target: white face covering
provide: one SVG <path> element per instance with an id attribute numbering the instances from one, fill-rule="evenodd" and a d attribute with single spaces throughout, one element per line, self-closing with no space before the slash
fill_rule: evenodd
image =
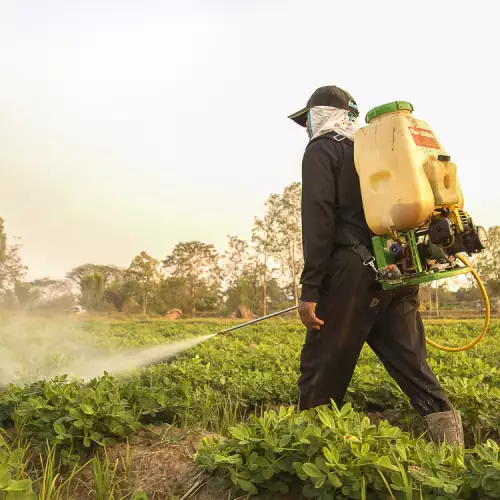
<path id="1" fill-rule="evenodd" d="M 350 118 L 349 111 L 332 107 L 324 106 L 318 106 L 310 109 L 308 113 L 308 134 L 311 140 L 319 136 L 332 131 L 349 139 L 354 141 L 354 135 L 359 126 L 357 120 Z"/>

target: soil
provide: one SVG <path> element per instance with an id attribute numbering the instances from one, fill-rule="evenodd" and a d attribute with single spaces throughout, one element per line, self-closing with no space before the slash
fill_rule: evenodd
<path id="1" fill-rule="evenodd" d="M 116 480 L 120 482 L 120 490 L 116 498 L 134 498 L 134 494 L 141 492 L 147 495 L 147 500 L 180 500 L 195 484 L 204 484 L 201 488 L 189 496 L 189 500 L 216 500 L 221 496 L 215 497 L 210 494 L 209 489 L 205 484 L 208 478 L 202 475 L 194 462 L 194 456 L 199 447 L 201 438 L 211 436 L 203 432 L 184 431 L 178 428 L 170 426 L 150 426 L 132 435 L 128 443 L 121 443 L 107 448 L 107 456 L 113 467 L 117 464 L 116 469 Z M 88 467 L 78 475 L 78 485 L 72 493 L 74 500 L 96 499 L 95 485 L 93 480 L 91 467 Z"/>

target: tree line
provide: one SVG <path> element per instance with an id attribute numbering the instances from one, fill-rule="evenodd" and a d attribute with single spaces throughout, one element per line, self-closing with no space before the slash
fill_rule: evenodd
<path id="1" fill-rule="evenodd" d="M 301 184 L 297 182 L 285 188 L 282 193 L 270 195 L 266 203 L 263 217 L 255 217 L 249 242 L 233 235 L 228 236 L 227 250 L 220 254 L 212 244 L 199 241 L 178 242 L 170 253 L 158 259 L 143 251 L 133 258 L 128 267 L 87 263 L 82 264 L 68 271 L 64 280 L 55 280 L 48 277 L 31 281 L 24 280 L 27 269 L 19 257 L 20 243 L 8 244 L 4 221 L 0 217 L 0 307 L 4 309 L 38 309 L 65 310 L 77 303 L 89 311 L 162 314 L 177 308 L 189 316 L 200 314 L 225 315 L 243 307 L 257 314 L 266 314 L 298 302 L 300 277 L 303 267 L 301 232 Z M 500 297 L 500 225 L 488 229 L 489 248 L 474 260 L 492 298 Z M 433 290 L 439 290 L 443 302 L 449 305 L 480 300 L 480 295 L 473 281 L 468 279 L 458 292 L 450 292 L 445 282 L 437 282 L 430 286 L 421 286 L 421 299 L 430 304 L 434 301 Z"/>
<path id="2" fill-rule="evenodd" d="M 143 251 L 133 258 L 128 267 L 124 268 L 110 264 L 84 263 L 70 270 L 64 280 L 55 280 L 48 277 L 32 281 L 23 280 L 27 270 L 19 256 L 20 244 L 8 245 L 3 221 L 0 217 L 0 305 L 5 309 L 66 309 L 77 303 L 90 311 L 164 314 L 173 309 L 179 309 L 187 315 L 204 314 L 228 314 L 239 308 L 245 308 L 257 314 L 264 314 L 299 301 L 299 279 L 303 266 L 300 211 L 301 184 L 297 182 L 285 188 L 282 193 L 270 195 L 265 204 L 264 216 L 254 218 L 250 242 L 233 235 L 228 236 L 227 250 L 221 254 L 212 244 L 199 241 L 180 242 L 163 258 L 158 259 Z"/>

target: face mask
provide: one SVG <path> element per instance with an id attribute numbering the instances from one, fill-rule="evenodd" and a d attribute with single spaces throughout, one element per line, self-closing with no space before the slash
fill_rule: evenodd
<path id="1" fill-rule="evenodd" d="M 359 126 L 356 121 L 352 121 L 348 110 L 325 106 L 312 107 L 309 111 L 308 116 L 308 133 L 312 135 L 309 140 L 311 140 L 320 135 L 333 131 L 351 140 L 354 140 L 354 135 Z"/>
<path id="2" fill-rule="evenodd" d="M 312 133 L 312 127 L 310 126 L 311 122 L 311 114 L 309 110 L 308 115 L 308 117 L 306 121 L 306 127 L 308 138 L 311 139 L 313 134 Z"/>

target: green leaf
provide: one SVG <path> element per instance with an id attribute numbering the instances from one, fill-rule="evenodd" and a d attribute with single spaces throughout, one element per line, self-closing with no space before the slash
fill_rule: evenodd
<path id="1" fill-rule="evenodd" d="M 340 417 L 345 418 L 351 415 L 353 412 L 352 404 L 350 403 L 346 403 L 342 408 L 340 411 Z"/>
<path id="2" fill-rule="evenodd" d="M 80 406 L 81 410 L 86 414 L 88 415 L 92 415 L 94 414 L 94 410 L 87 404 L 86 403 L 82 403 Z"/>
<path id="3" fill-rule="evenodd" d="M 5 491 L 18 492 L 23 492 L 30 489 L 32 484 L 30 479 L 25 479 L 21 480 L 12 480 L 7 487 L 4 488 Z"/>
<path id="4" fill-rule="evenodd" d="M 328 478 L 330 482 L 334 488 L 340 488 L 342 487 L 342 483 L 339 478 L 336 474 L 330 472 L 329 474 L 328 472 Z"/>
<path id="5" fill-rule="evenodd" d="M 403 461 L 406 461 L 407 459 L 407 454 L 406 450 L 404 446 L 398 444 L 397 446 L 396 444 L 396 450 Z"/>
<path id="6" fill-rule="evenodd" d="M 481 463 L 474 459 L 471 459 L 470 462 L 471 465 L 474 470 L 480 474 L 484 475 L 485 473 L 486 475 L 486 469 Z"/>
<path id="7" fill-rule="evenodd" d="M 4 463 L 5 464 L 0 464 L 0 488 L 7 484 L 10 480 L 10 475 L 9 468 L 8 464 Z"/>
<path id="8" fill-rule="evenodd" d="M 215 454 L 214 458 L 216 463 L 225 463 L 227 461 L 227 457 L 223 455 L 219 454 Z"/>
<path id="9" fill-rule="evenodd" d="M 365 418 L 364 416 L 361 422 L 360 429 L 363 432 L 367 429 L 372 425 L 370 420 L 369 417 L 365 416 Z"/>
<path id="10" fill-rule="evenodd" d="M 315 478 L 319 478 L 323 477 L 323 474 L 314 463 L 307 462 L 303 464 L 303 471 L 309 476 Z"/>
<path id="11" fill-rule="evenodd" d="M 83 441 L 84 446 L 88 448 L 89 447 L 91 446 L 91 442 L 89 438 L 87 437 L 85 437 Z"/>
<path id="12" fill-rule="evenodd" d="M 96 432 L 92 432 L 90 436 L 91 440 L 96 441 L 94 442 L 100 443 L 103 437 L 100 433 Z"/>
<path id="13" fill-rule="evenodd" d="M 7 492 L 6 497 L 5 495 L 5 500 L 37 500 L 37 497 L 35 492 L 31 491 L 29 492 Z"/>
<path id="14" fill-rule="evenodd" d="M 498 487 L 498 479 L 491 478 L 485 477 L 484 479 L 483 477 L 481 484 L 484 489 L 485 490 L 489 492 L 489 491 L 493 491 L 497 489 Z"/>
<path id="15" fill-rule="evenodd" d="M 271 491 L 285 494 L 289 492 L 289 488 L 287 484 L 281 481 L 271 481 L 268 486 Z"/>
<path id="16" fill-rule="evenodd" d="M 324 457 L 330 462 L 334 461 L 333 460 L 333 455 L 331 451 L 328 447 L 323 447 L 322 449 Z"/>
<path id="17" fill-rule="evenodd" d="M 9 465 L 19 464 L 24 461 L 23 460 L 24 454 L 24 450 L 21 448 L 17 448 L 11 452 L 8 461 Z"/>
<path id="18" fill-rule="evenodd" d="M 57 434 L 64 435 L 66 434 L 66 429 L 63 423 L 61 422 L 57 422 L 56 420 L 53 425 L 54 429 Z"/>
<path id="19" fill-rule="evenodd" d="M 255 460 L 255 464 L 259 466 L 260 467 L 269 467 L 270 463 L 269 462 L 266 458 L 262 456 L 258 456 Z"/>
<path id="20" fill-rule="evenodd" d="M 336 427 L 334 418 L 333 417 L 330 413 L 327 413 L 323 410 L 318 410 L 318 415 L 320 419 L 324 426 L 328 428 L 333 429 Z"/>
<path id="21" fill-rule="evenodd" d="M 279 442 L 279 448 L 285 448 L 290 442 L 291 438 L 292 437 L 288 435 L 283 437 L 282 437 Z"/>
<path id="22" fill-rule="evenodd" d="M 251 482 L 247 480 L 243 479 L 238 479 L 237 482 L 238 486 L 244 490 L 252 494 L 256 494 L 259 492 L 258 491 L 255 485 Z"/>
<path id="23" fill-rule="evenodd" d="M 248 436 L 247 434 L 242 428 L 238 427 L 231 427 L 229 430 L 231 436 L 241 441 L 246 440 Z"/>
<path id="24" fill-rule="evenodd" d="M 427 484 L 430 486 L 437 488 L 443 488 L 444 486 L 444 482 L 435 477 L 427 477 L 426 480 Z"/>
<path id="25" fill-rule="evenodd" d="M 305 484 L 302 490 L 302 495 L 306 498 L 316 498 L 320 496 L 321 492 L 317 490 L 314 486 L 310 484 Z"/>
<path id="26" fill-rule="evenodd" d="M 326 476 L 321 476 L 323 477 L 314 480 L 315 488 L 322 488 L 325 482 L 325 480 Z"/>
<path id="27" fill-rule="evenodd" d="M 303 469 L 303 464 L 299 462 L 294 462 L 292 465 L 293 469 L 295 470 L 298 477 L 302 480 L 307 480 L 308 476 Z"/>
<path id="28" fill-rule="evenodd" d="M 226 458 L 226 462 L 230 464 L 237 465 L 238 465 L 241 463 L 242 459 L 240 455 L 232 455 L 227 457 Z"/>
<path id="29" fill-rule="evenodd" d="M 452 494 L 457 492 L 458 489 L 456 485 L 452 484 L 445 484 L 444 489 L 445 492 L 448 493 Z"/>
<path id="30" fill-rule="evenodd" d="M 273 477 L 274 473 L 272 468 L 270 467 L 267 468 L 262 470 L 262 472 L 264 479 L 269 480 Z"/>
<path id="31" fill-rule="evenodd" d="M 392 464 L 391 459 L 387 456 L 382 456 L 376 463 L 376 464 L 387 469 L 399 472 L 399 468 Z"/>
<path id="32" fill-rule="evenodd" d="M 238 477 L 241 479 L 252 480 L 254 476 L 250 470 L 243 470 L 238 473 Z"/>
<path id="33" fill-rule="evenodd" d="M 329 470 L 327 466 L 326 467 L 326 462 L 324 458 L 320 457 L 317 457 L 315 460 L 315 464 L 319 470 L 325 473 L 329 472 Z"/>

